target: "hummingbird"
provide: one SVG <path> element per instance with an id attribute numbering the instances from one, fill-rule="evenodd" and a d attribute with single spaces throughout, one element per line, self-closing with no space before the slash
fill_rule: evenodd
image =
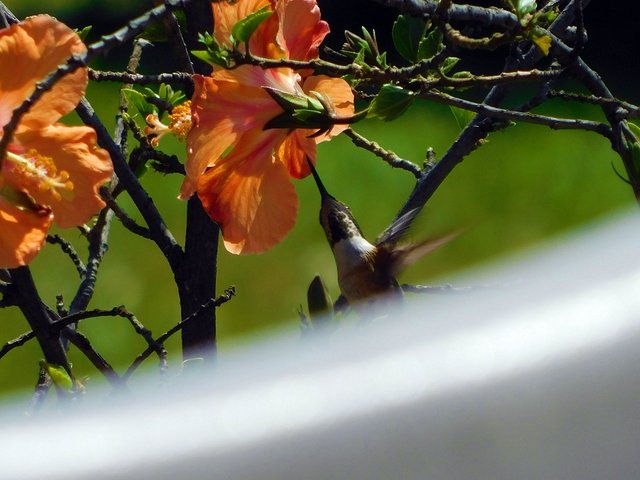
<path id="1" fill-rule="evenodd" d="M 402 290 L 397 280 L 397 275 L 420 258 L 453 238 L 457 233 L 436 239 L 427 240 L 417 243 L 401 242 L 420 210 L 416 208 L 399 217 L 386 228 L 372 244 L 365 238 L 359 225 L 348 206 L 328 193 L 312 162 L 308 159 L 311 171 L 321 195 L 321 205 L 319 219 L 333 253 L 336 263 L 341 296 L 336 303 L 337 308 L 346 301 L 350 306 L 358 309 L 365 305 L 372 306 L 382 300 L 385 304 L 394 304 L 403 298 Z"/>

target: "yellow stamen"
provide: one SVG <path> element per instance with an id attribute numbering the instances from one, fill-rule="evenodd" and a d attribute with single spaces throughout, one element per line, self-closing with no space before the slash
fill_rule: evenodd
<path id="1" fill-rule="evenodd" d="M 187 101 L 180 105 L 174 107 L 169 117 L 169 125 L 164 125 L 156 114 L 150 114 L 145 119 L 148 125 L 144 130 L 145 135 L 155 135 L 150 140 L 151 145 L 157 147 L 161 138 L 168 133 L 172 133 L 181 141 L 185 139 L 192 125 L 191 110 L 191 102 Z"/>
<path id="2" fill-rule="evenodd" d="M 73 191 L 74 186 L 67 171 L 63 170 L 58 172 L 57 168 L 52 158 L 39 154 L 36 150 L 32 149 L 21 155 L 9 151 L 6 158 L 12 165 L 12 174 L 16 176 L 26 189 L 36 189 L 40 191 L 48 191 L 53 197 L 57 201 L 61 200 L 64 193 Z"/>
<path id="3" fill-rule="evenodd" d="M 169 116 L 170 120 L 169 127 L 178 138 L 181 141 L 185 139 L 190 130 L 192 125 L 191 108 L 191 101 L 187 101 L 174 108 Z"/>

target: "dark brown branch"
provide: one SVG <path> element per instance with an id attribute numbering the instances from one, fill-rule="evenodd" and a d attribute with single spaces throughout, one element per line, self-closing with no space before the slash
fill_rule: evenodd
<path id="1" fill-rule="evenodd" d="M 625 119 L 627 111 L 615 103 L 609 105 L 603 103 L 603 111 L 612 127 L 611 144 L 613 149 L 621 158 L 637 201 L 640 202 L 640 170 L 634 161 L 628 143 L 636 141 L 635 137 L 631 132 Z M 574 74 L 594 96 L 610 99 L 616 99 L 613 95 L 600 76 L 585 63 L 581 58 L 574 55 L 574 51 L 552 32 L 549 32 L 553 40 L 553 52 L 564 65 L 571 70 Z M 586 1 L 577 3 L 586 3 Z"/>
<path id="2" fill-rule="evenodd" d="M 0 359 L 12 350 L 23 345 L 35 337 L 35 333 L 33 331 L 29 331 L 10 341 L 4 344 L 0 349 Z"/>
<path id="3" fill-rule="evenodd" d="M 483 114 L 477 114 L 462 132 L 437 164 L 420 178 L 405 204 L 397 214 L 396 219 L 414 209 L 421 209 L 439 186 L 462 160 L 467 155 L 478 147 L 480 141 L 486 137 L 490 132 L 499 127 L 498 122 L 487 117 Z M 537 48 L 532 46 L 525 54 L 509 57 L 505 65 L 504 71 L 526 70 L 534 66 L 540 59 L 542 55 Z M 563 32 L 574 17 L 576 5 L 572 0 L 555 20 L 550 28 L 550 32 Z M 495 85 L 481 104 L 492 107 L 498 107 L 510 90 L 510 85 Z M 499 120 L 503 125 L 504 126 L 504 120 Z M 589 3 L 585 0 L 584 4 Z"/>
<path id="4" fill-rule="evenodd" d="M 123 72 L 100 71 L 89 69 L 89 79 L 97 81 L 107 81 L 141 85 L 166 83 L 167 84 L 181 84 L 192 85 L 192 74 L 184 72 L 167 73 L 155 75 L 134 74 Z"/>
<path id="5" fill-rule="evenodd" d="M 211 299 L 206 303 L 200 306 L 200 308 L 191 315 L 181 321 L 169 330 L 156 339 L 154 343 L 162 344 L 173 335 L 198 318 L 201 313 L 222 305 L 230 300 L 235 294 L 235 287 L 230 287 L 225 290 L 225 293 L 215 299 Z M 154 350 L 150 347 L 149 347 L 139 355 L 138 355 L 134 361 L 122 377 L 125 382 L 140 365 Z"/>
<path id="6" fill-rule="evenodd" d="M 76 110 L 83 122 L 96 130 L 99 145 L 107 150 L 111 157 L 116 174 L 145 220 L 149 229 L 151 238 L 158 246 L 168 261 L 174 273 L 180 268 L 183 255 L 183 251 L 166 225 L 161 215 L 151 199 L 127 164 L 126 160 L 119 147 L 111 138 L 103 125 L 87 101 L 83 100 L 78 106 Z"/>
<path id="7" fill-rule="evenodd" d="M 100 194 L 107 205 L 114 213 L 116 217 L 120 220 L 124 227 L 133 233 L 147 239 L 151 238 L 150 230 L 138 224 L 131 218 L 127 214 L 118 204 L 111 194 L 108 188 L 104 186 L 100 188 Z"/>
<path id="8" fill-rule="evenodd" d="M 591 131 L 602 135 L 608 139 L 611 139 L 611 128 L 603 123 L 588 120 L 563 118 L 554 117 L 500 108 L 487 105 L 466 100 L 436 91 L 429 91 L 419 96 L 425 98 L 461 108 L 475 112 L 485 117 L 509 121 L 518 121 L 541 125 L 554 129 L 573 129 Z"/>
<path id="9" fill-rule="evenodd" d="M 79 349 L 104 376 L 114 387 L 120 387 L 123 383 L 115 371 L 111 366 L 93 347 L 87 337 L 82 334 L 78 331 L 70 328 L 64 328 L 64 336 Z"/>
<path id="10" fill-rule="evenodd" d="M 536 82 L 557 79 L 564 71 L 559 69 L 543 70 L 533 69 L 525 71 L 509 71 L 494 75 L 472 75 L 468 77 L 453 77 L 443 76 L 434 80 L 430 79 L 422 81 L 420 80 L 413 80 L 411 84 L 416 85 L 420 85 L 425 89 L 431 88 L 435 86 L 439 87 L 448 86 L 457 88 L 480 87 L 491 87 L 502 84 L 512 84 L 516 82 Z"/>
<path id="11" fill-rule="evenodd" d="M 548 98 L 559 98 L 564 100 L 590 104 L 595 105 L 614 108 L 619 107 L 627 111 L 626 113 L 618 111 L 618 113 L 623 115 L 626 118 L 640 118 L 640 107 L 617 98 L 607 98 L 594 95 L 588 95 L 563 91 L 564 90 L 551 90 L 548 94 Z"/>
<path id="12" fill-rule="evenodd" d="M 50 311 L 42 301 L 37 290 L 28 267 L 21 267 L 10 270 L 11 278 L 11 289 L 17 304 L 28 322 L 36 337 L 47 362 L 64 368 L 68 374 L 73 375 L 58 331 L 51 328 L 53 321 Z"/>
<path id="13" fill-rule="evenodd" d="M 215 308 L 199 311 L 199 306 L 216 296 L 218 239 L 220 231 L 219 227 L 205 211 L 198 197 L 194 195 L 189 200 L 187 206 L 187 223 L 183 261 L 180 269 L 174 270 L 180 300 L 181 316 L 183 320 L 200 311 L 182 330 L 182 341 L 183 357 L 186 361 L 196 355 L 203 358 L 209 363 L 215 360 L 217 345 L 216 316 Z M 172 38 L 176 48 L 191 50 L 199 49 L 198 32 L 213 32 L 213 15 L 210 0 L 199 0 L 190 3 L 185 10 L 187 26 L 184 39 Z M 180 69 L 202 74 L 209 74 L 212 67 L 195 58 L 192 64 L 186 56 Z M 189 97 L 193 93 L 189 85 L 186 90 Z"/>
<path id="14" fill-rule="evenodd" d="M 69 256 L 75 267 L 80 277 L 83 277 L 86 273 L 86 267 L 82 261 L 72 245 L 57 234 L 49 234 L 46 238 L 47 243 L 60 245 L 62 251 Z"/>
<path id="15" fill-rule="evenodd" d="M 516 29 L 520 26 L 516 15 L 506 10 L 495 8 L 486 8 L 469 5 L 463 5 L 451 4 L 446 11 L 446 16 L 449 21 L 462 22 L 470 22 L 503 29 L 508 30 Z M 371 0 L 384 6 L 396 9 L 403 13 L 421 17 L 432 17 L 439 9 L 439 2 L 427 0 Z"/>
<path id="16" fill-rule="evenodd" d="M 83 311 L 69 314 L 53 322 L 52 328 L 58 329 L 62 329 L 67 326 L 77 323 L 82 320 L 90 318 L 107 317 L 113 317 L 115 316 L 125 318 L 128 320 L 134 329 L 147 343 L 150 348 L 157 353 L 163 366 L 166 367 L 166 359 L 167 353 L 163 345 L 155 341 L 151 331 L 142 324 L 133 313 L 128 310 L 123 306 L 119 306 L 108 310 L 104 310 L 96 309 L 87 311 Z"/>
<path id="17" fill-rule="evenodd" d="M 382 159 L 392 167 L 406 170 L 413 174 L 418 179 L 421 175 L 421 171 L 419 167 L 410 161 L 403 159 L 393 152 L 392 152 L 381 147 L 378 143 L 369 140 L 351 129 L 346 129 L 344 134 L 351 138 L 354 144 L 357 146 L 367 150 Z"/>

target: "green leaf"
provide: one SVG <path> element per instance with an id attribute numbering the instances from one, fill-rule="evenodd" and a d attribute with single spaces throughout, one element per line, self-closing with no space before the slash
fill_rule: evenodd
<path id="1" fill-rule="evenodd" d="M 475 112 L 463 109 L 453 106 L 449 106 L 452 113 L 460 129 L 463 130 L 471 121 L 475 117 Z"/>
<path id="2" fill-rule="evenodd" d="M 636 138 L 637 141 L 640 141 L 640 126 L 636 125 L 636 124 L 631 122 L 627 122 L 627 124 L 631 132 Z"/>
<path id="3" fill-rule="evenodd" d="M 417 54 L 416 59 L 419 60 L 428 59 L 434 57 L 444 46 L 442 42 L 443 38 L 441 31 L 436 28 L 430 32 L 419 42 Z"/>
<path id="4" fill-rule="evenodd" d="M 537 8 L 536 0 L 517 0 L 515 7 L 518 17 L 522 17 L 527 14 L 535 12 Z"/>
<path id="5" fill-rule="evenodd" d="M 213 66 L 221 66 L 224 68 L 228 68 L 230 65 L 229 53 L 225 51 L 195 50 L 190 52 L 193 56 Z"/>
<path id="6" fill-rule="evenodd" d="M 120 91 L 125 97 L 129 105 L 133 105 L 143 117 L 145 117 L 150 114 L 155 113 L 155 107 L 147 102 L 146 97 L 140 92 L 134 89 L 130 88 L 124 88 Z"/>
<path id="7" fill-rule="evenodd" d="M 159 86 L 157 95 L 152 89 L 146 89 L 146 90 L 150 96 L 153 96 L 169 104 L 173 107 L 183 102 L 186 97 L 183 92 L 179 91 L 174 91 L 172 87 L 168 84 L 162 83 Z"/>
<path id="8" fill-rule="evenodd" d="M 263 87 L 263 88 L 285 112 L 292 112 L 299 109 L 309 108 L 311 99 L 304 95 L 293 94 L 282 90 L 271 87 Z"/>
<path id="9" fill-rule="evenodd" d="M 357 35 L 353 32 L 345 31 L 345 36 L 346 42 L 341 49 L 341 53 L 354 60 L 356 64 L 368 69 L 372 66 L 376 66 L 383 69 L 388 67 L 386 60 L 386 52 L 380 53 L 376 37 L 375 30 L 369 31 L 364 27 L 362 27 L 362 36 Z"/>
<path id="10" fill-rule="evenodd" d="M 305 123 L 309 125 L 309 128 L 313 128 L 317 122 L 322 122 L 326 123 L 326 116 L 322 113 L 315 110 L 307 109 L 296 109 L 291 115 L 293 119 L 300 120 L 304 128 Z"/>
<path id="11" fill-rule="evenodd" d="M 383 86 L 378 94 L 371 103 L 368 110 L 368 117 L 379 118 L 385 121 L 390 121 L 402 115 L 409 107 L 415 98 L 414 94 L 396 85 L 387 84 Z"/>
<path id="12" fill-rule="evenodd" d="M 392 37 L 395 48 L 401 56 L 410 62 L 416 61 L 418 54 L 419 45 L 424 36 L 427 26 L 427 22 L 422 19 L 403 14 L 398 17 L 394 23 L 392 31 Z"/>
<path id="13" fill-rule="evenodd" d="M 198 41 L 206 47 L 206 50 L 195 50 L 191 52 L 195 57 L 213 66 L 221 66 L 227 69 L 230 65 L 230 54 L 228 50 L 220 46 L 212 35 L 208 33 L 198 35 Z"/>
<path id="14" fill-rule="evenodd" d="M 92 30 L 92 26 L 88 25 L 90 26 L 86 26 L 81 29 L 74 29 L 74 30 L 81 40 L 84 42 L 91 31 Z"/>
<path id="15" fill-rule="evenodd" d="M 448 57 L 442 62 L 441 69 L 445 74 L 450 72 L 457 64 L 460 60 L 460 58 L 456 57 Z"/>
<path id="16" fill-rule="evenodd" d="M 271 9 L 270 5 L 265 5 L 265 6 L 249 15 L 236 23 L 232 28 L 231 34 L 234 42 L 239 42 L 244 43 L 248 42 L 250 38 L 258 27 L 268 18 L 272 15 L 273 11 Z"/>
<path id="17" fill-rule="evenodd" d="M 67 372 L 63 367 L 59 365 L 51 364 L 43 360 L 40 361 L 40 366 L 57 386 L 66 390 L 71 390 L 73 387 L 73 381 L 70 376 Z"/>

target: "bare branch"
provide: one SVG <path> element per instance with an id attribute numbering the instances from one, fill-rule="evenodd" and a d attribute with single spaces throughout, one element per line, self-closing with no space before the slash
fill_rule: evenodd
<path id="1" fill-rule="evenodd" d="M 170 84 L 192 84 L 192 74 L 181 72 L 167 73 L 155 75 L 151 75 L 135 74 L 124 72 L 100 71 L 89 69 L 89 79 L 97 81 L 105 81 L 118 82 L 128 84 L 138 84 L 140 85 L 165 83 Z"/>
<path id="2" fill-rule="evenodd" d="M 452 4 L 446 11 L 446 16 L 449 21 L 462 22 L 472 22 L 488 26 L 510 30 L 519 28 L 519 24 L 516 15 L 509 11 L 496 8 L 486 8 L 468 5 L 462 5 Z M 432 17 L 439 9 L 439 2 L 428 0 L 371 0 L 384 6 L 394 8 L 403 13 L 421 17 Z"/>
<path id="3" fill-rule="evenodd" d="M 151 238 L 150 230 L 138 224 L 130 217 L 127 214 L 118 204 L 111 194 L 108 188 L 104 186 L 100 188 L 100 194 L 107 205 L 113 211 L 115 215 L 128 230 L 135 234 L 147 239 Z"/>
<path id="4" fill-rule="evenodd" d="M 10 341 L 4 344 L 0 349 L 0 358 L 4 357 L 8 353 L 15 348 L 19 347 L 23 345 L 35 337 L 34 331 L 29 331 Z"/>
<path id="5" fill-rule="evenodd" d="M 46 236 L 46 241 L 51 244 L 56 244 L 60 245 L 62 251 L 67 254 L 73 263 L 80 277 L 83 277 L 86 273 L 86 267 L 82 261 L 72 245 L 57 234 L 50 234 Z"/>
<path id="6" fill-rule="evenodd" d="M 554 129 L 575 129 L 595 132 L 611 140 L 611 128 L 603 123 L 587 120 L 568 118 L 561 118 L 542 115 L 527 112 L 523 112 L 495 107 L 466 100 L 436 91 L 430 91 L 420 95 L 421 97 L 426 98 L 450 105 L 469 110 L 490 118 L 511 121 L 519 121 L 541 125 Z"/>
<path id="7" fill-rule="evenodd" d="M 627 111 L 626 113 L 618 111 L 618 112 L 628 118 L 640 118 L 640 107 L 629 102 L 621 100 L 617 98 L 607 98 L 594 95 L 588 95 L 569 92 L 561 90 L 551 90 L 548 94 L 548 98 L 559 98 L 565 100 L 591 104 L 601 106 L 605 106 L 615 108 L 617 105 Z"/>
<path id="8" fill-rule="evenodd" d="M 90 126 L 96 130 L 99 145 L 108 151 L 112 159 L 115 171 L 120 181 L 129 194 L 148 225 L 151 238 L 158 246 L 167 259 L 174 273 L 180 268 L 183 251 L 166 225 L 161 215 L 151 199 L 127 164 L 126 160 L 119 147 L 111 138 L 103 125 L 87 101 L 83 100 L 76 109 L 84 123 Z"/>
<path id="9" fill-rule="evenodd" d="M 198 318 L 200 314 L 214 308 L 222 305 L 230 300 L 235 294 L 235 287 L 230 287 L 225 290 L 225 293 L 216 298 L 211 300 L 204 304 L 194 313 L 181 321 L 169 330 L 156 339 L 155 343 L 160 344 L 164 344 L 165 341 L 183 328 L 188 324 Z M 125 382 L 130 377 L 139 366 L 153 351 L 153 347 L 149 347 L 138 356 L 123 375 L 122 378 Z"/>
<path id="10" fill-rule="evenodd" d="M 421 171 L 419 167 L 410 161 L 403 159 L 393 152 L 392 152 L 381 147 L 378 143 L 369 140 L 351 129 L 346 129 L 344 134 L 350 137 L 355 145 L 365 149 L 382 159 L 392 167 L 406 170 L 413 174 L 418 179 L 421 175 Z"/>
<path id="11" fill-rule="evenodd" d="M 114 387 L 119 387 L 123 385 L 123 383 L 115 371 L 107 361 L 95 350 L 86 336 L 77 331 L 70 328 L 64 328 L 64 336 L 70 340 L 92 363 L 105 377 Z"/>

